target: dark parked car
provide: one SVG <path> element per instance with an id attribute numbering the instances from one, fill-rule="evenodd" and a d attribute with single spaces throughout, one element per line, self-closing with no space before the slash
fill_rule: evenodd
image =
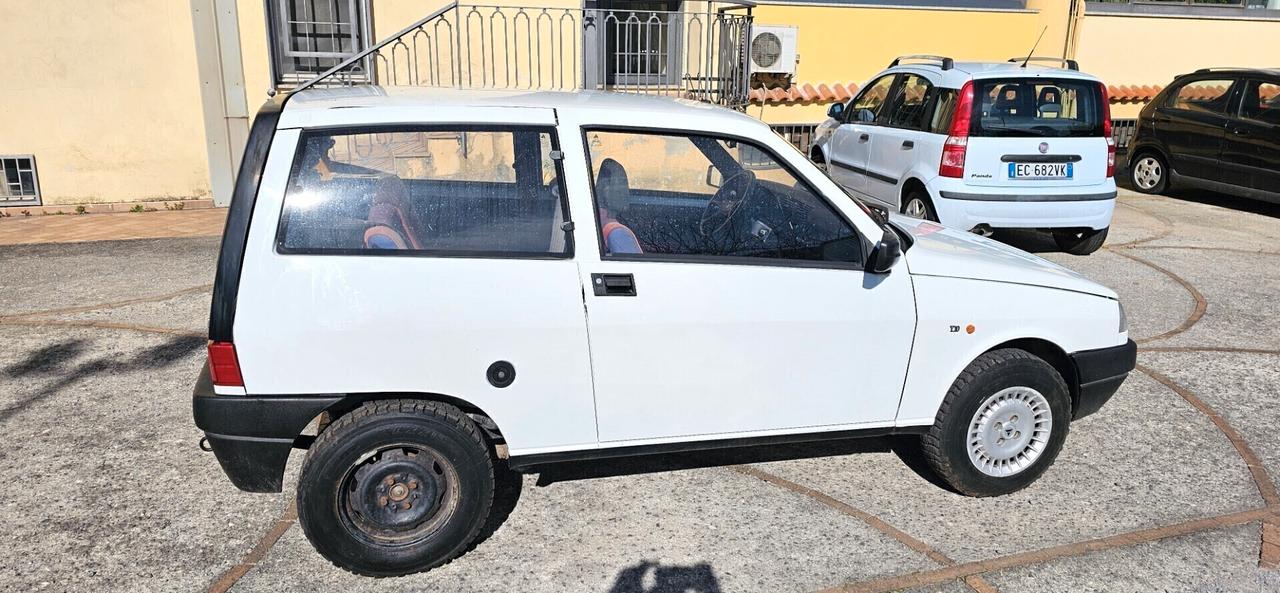
<path id="1" fill-rule="evenodd" d="M 1144 193 L 1162 193 L 1172 184 L 1203 188 L 1239 196 L 1280 203 L 1280 69 L 1240 69 L 1212 68 L 1178 77 L 1142 110 L 1130 153 L 1129 176 L 1135 188 Z"/>

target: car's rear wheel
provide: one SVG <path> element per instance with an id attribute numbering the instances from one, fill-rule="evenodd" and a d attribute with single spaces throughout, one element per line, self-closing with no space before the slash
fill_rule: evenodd
<path id="1" fill-rule="evenodd" d="M 1061 250 L 1074 255 L 1088 255 L 1098 250 L 1105 242 L 1109 231 L 1109 227 L 1097 230 L 1091 229 L 1056 229 L 1052 232 L 1055 243 Z"/>
<path id="2" fill-rule="evenodd" d="M 493 465 L 488 446 L 479 427 L 456 407 L 435 402 L 408 400 L 372 401 L 336 420 L 316 438 L 303 465 L 297 491 L 298 518 L 307 538 L 322 555 L 341 568 L 367 576 L 396 576 L 429 570 L 445 563 L 464 552 L 482 528 L 491 508 L 494 491 Z"/>
<path id="3" fill-rule="evenodd" d="M 1131 160 L 1129 165 L 1130 179 L 1135 189 L 1141 193 L 1150 194 L 1159 194 L 1164 192 L 1168 189 L 1169 170 L 1163 158 L 1155 152 L 1147 151 L 1139 153 Z"/>
<path id="4" fill-rule="evenodd" d="M 920 189 L 914 189 L 909 191 L 903 200 L 900 211 L 904 215 L 913 218 L 938 222 L 938 218 L 931 201 L 927 193 Z"/>
<path id="5" fill-rule="evenodd" d="M 934 424 L 922 438 L 922 451 L 931 468 L 947 484 L 959 493 L 977 497 L 1003 495 L 1022 489 L 1033 482 L 1053 463 L 1068 434 L 1071 411 L 1070 395 L 1066 384 L 1057 371 L 1043 360 L 1022 350 L 1002 349 L 985 353 L 969 365 L 954 382 L 943 401 Z"/>

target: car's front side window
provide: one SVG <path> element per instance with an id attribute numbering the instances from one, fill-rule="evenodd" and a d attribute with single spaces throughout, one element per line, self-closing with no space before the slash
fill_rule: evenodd
<path id="1" fill-rule="evenodd" d="M 860 92 L 858 96 L 853 100 L 846 114 L 847 121 L 851 123 L 871 123 L 875 121 L 882 107 L 889 97 L 889 93 L 892 88 L 896 75 L 890 74 L 877 79 Z"/>
<path id="2" fill-rule="evenodd" d="M 1195 112 L 1220 114 L 1225 113 L 1234 81 L 1229 79 L 1217 79 L 1187 82 L 1170 95 L 1167 104 L 1169 108 Z"/>
<path id="3" fill-rule="evenodd" d="M 853 263 L 862 261 L 862 241 L 851 225 L 821 196 L 768 150 L 746 141 L 699 134 L 601 129 L 586 130 L 602 253 L 606 258 L 685 259 L 747 263 L 791 261 Z"/>
<path id="4" fill-rule="evenodd" d="M 410 254 L 453 256 L 499 256 L 568 257 L 572 246 L 561 226 L 567 219 L 555 135 L 547 128 L 454 127 L 304 132 L 284 200 L 276 247 L 282 253 L 344 254 L 365 255 Z"/>

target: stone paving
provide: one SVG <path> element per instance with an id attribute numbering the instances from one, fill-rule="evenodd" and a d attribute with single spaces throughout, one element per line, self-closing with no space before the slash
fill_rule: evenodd
<path id="1" fill-rule="evenodd" d="M 190 386 L 203 360 L 204 332 L 220 221 L 180 219 L 191 212 L 52 217 L 72 222 L 0 219 L 0 242 L 14 242 L 13 224 L 38 224 L 64 242 L 98 239 L 97 219 L 121 220 L 139 240 L 0 247 L 0 581 L 0 590 L 103 591 L 419 591 L 756 592 L 879 591 L 979 592 L 1280 591 L 1280 525 L 1280 434 L 1275 429 L 1280 405 L 1280 208 L 1222 199 L 1146 197 L 1124 192 L 1107 248 L 1089 257 L 1042 253 L 1116 289 L 1127 304 L 1132 335 L 1140 341 L 1139 369 L 1104 410 L 1074 425 L 1056 465 L 1032 487 L 1008 497 L 972 500 L 938 488 L 902 439 L 879 439 L 604 462 L 546 469 L 538 475 L 504 475 L 499 505 L 506 519 L 477 549 L 431 573 L 385 581 L 358 577 L 336 569 L 315 554 L 295 523 L 291 490 L 304 452 L 294 452 L 283 495 L 250 495 L 231 487 L 212 456 L 199 451 L 190 415 Z M 1052 248 L 1044 236 L 1010 232 L 998 238 L 1036 252 Z M 168 228 L 180 226 L 214 236 L 159 239 Z"/>

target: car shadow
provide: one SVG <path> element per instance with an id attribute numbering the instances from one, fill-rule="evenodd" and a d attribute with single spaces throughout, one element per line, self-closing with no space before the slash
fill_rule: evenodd
<path id="1" fill-rule="evenodd" d="M 203 337 L 179 336 L 171 338 L 160 344 L 139 350 L 127 357 L 97 358 L 73 364 L 87 350 L 90 343 L 81 339 L 74 339 L 42 347 L 30 353 L 22 360 L 3 369 L 4 376 L 17 379 L 36 377 L 48 377 L 56 379 L 34 392 L 0 409 L 0 426 L 26 409 L 55 395 L 74 384 L 101 375 L 109 375 L 137 371 L 152 371 L 171 366 L 206 346 Z"/>
<path id="2" fill-rule="evenodd" d="M 692 565 L 664 565 L 660 563 L 645 560 L 621 570 L 616 577 L 608 593 L 721 593 L 722 589 L 715 573 L 711 566 L 705 562 Z"/>
<path id="3" fill-rule="evenodd" d="M 1280 204 L 1238 197 L 1208 190 L 1192 188 L 1175 188 L 1166 192 L 1161 196 L 1177 200 L 1220 207 L 1275 218 L 1280 218 Z M 1117 174 L 1117 185 L 1126 189 L 1136 191 L 1126 175 Z"/>
<path id="4" fill-rule="evenodd" d="M 547 487 L 555 483 L 696 469 L 834 457 L 876 452 L 892 452 L 912 471 L 932 484 L 945 487 L 929 467 L 919 451 L 919 437 L 908 435 L 846 439 L 782 445 L 767 445 L 738 448 L 614 458 L 533 466 L 523 471 L 538 474 L 537 487 Z"/>

